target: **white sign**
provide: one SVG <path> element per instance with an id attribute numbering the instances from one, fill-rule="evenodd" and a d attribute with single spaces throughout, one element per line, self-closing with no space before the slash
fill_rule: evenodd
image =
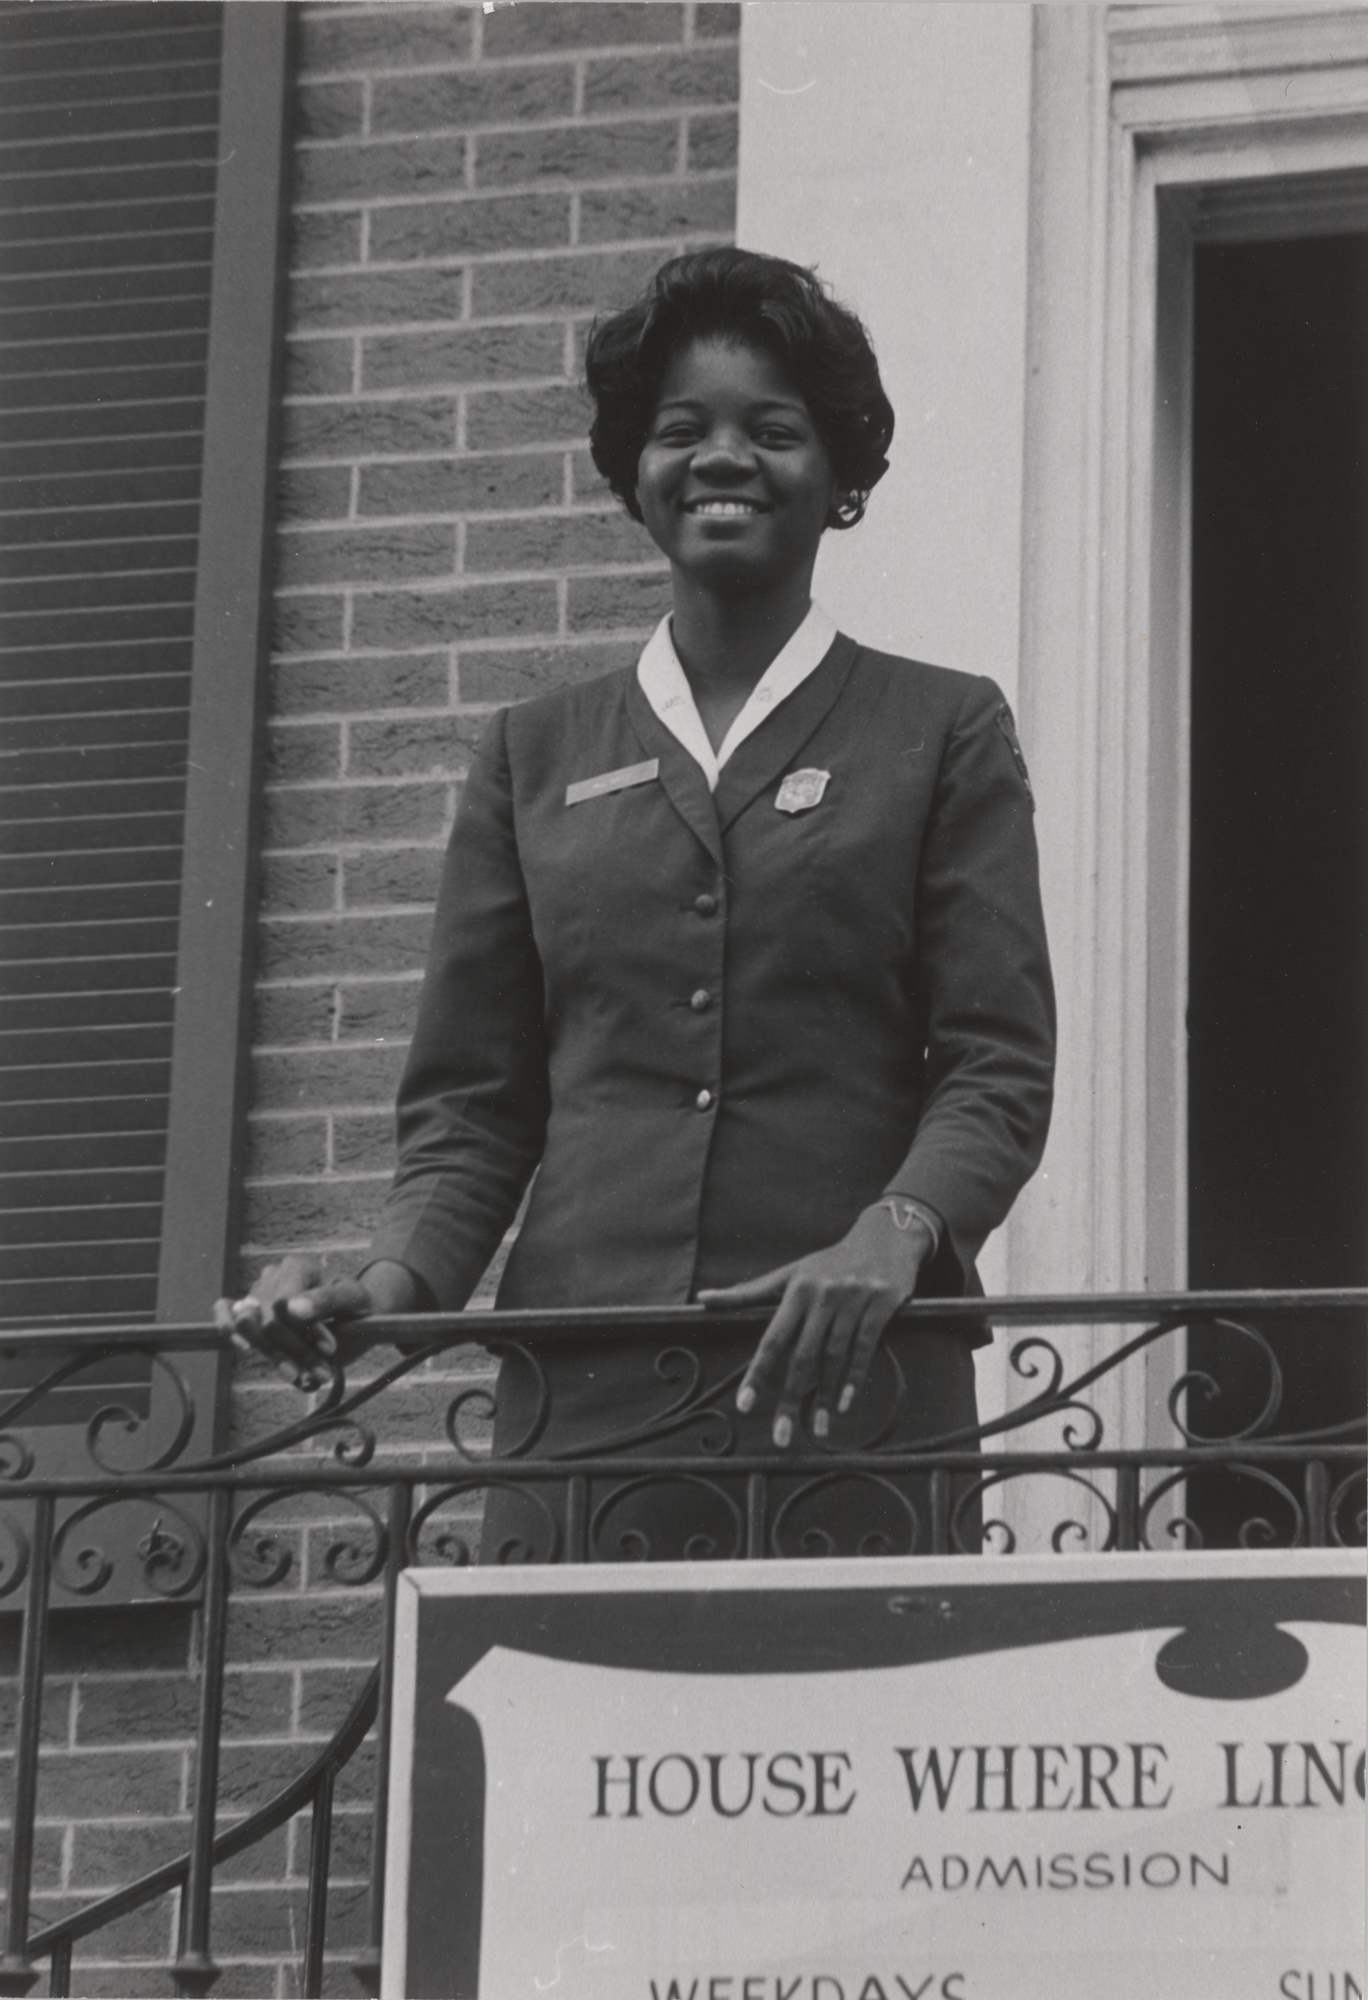
<path id="1" fill-rule="evenodd" d="M 1350 1558 L 1302 1555 L 986 1562 L 965 1560 L 411 1573 L 405 1584 L 384 1993 L 595 2000 L 1099 2000 L 1363 2000 L 1365 1638 Z"/>

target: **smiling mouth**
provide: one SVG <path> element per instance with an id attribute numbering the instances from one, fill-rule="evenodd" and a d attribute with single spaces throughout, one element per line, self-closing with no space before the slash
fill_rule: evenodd
<path id="1" fill-rule="evenodd" d="M 709 498 L 686 503 L 685 511 L 690 514 L 724 518 L 737 518 L 757 516 L 766 510 L 757 501 L 735 498 Z"/>

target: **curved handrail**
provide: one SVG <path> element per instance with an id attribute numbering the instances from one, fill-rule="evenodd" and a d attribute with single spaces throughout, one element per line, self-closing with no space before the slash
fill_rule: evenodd
<path id="1" fill-rule="evenodd" d="M 341 1725 L 310 1762 L 282 1791 L 253 1813 L 215 1836 L 211 1851 L 214 1864 L 232 1857 L 285 1823 L 309 1803 L 325 1776 L 344 1767 L 359 1747 L 377 1716 L 380 1675 L 379 1666 L 372 1670 Z M 190 1857 L 187 1853 L 156 1866 L 134 1882 L 109 1893 L 79 1911 L 46 1927 L 28 1941 L 29 1958 L 43 1957 L 183 1885 L 189 1873 Z"/>

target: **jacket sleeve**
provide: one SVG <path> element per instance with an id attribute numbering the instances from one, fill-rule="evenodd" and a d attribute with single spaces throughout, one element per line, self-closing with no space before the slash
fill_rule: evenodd
<path id="1" fill-rule="evenodd" d="M 1009 708 L 993 681 L 974 681 L 948 734 L 920 862 L 916 943 L 919 1017 L 926 1027 L 925 1098 L 912 1147 L 886 1190 L 928 1203 L 944 1221 L 942 1239 L 919 1288 L 934 1295 L 961 1294 L 984 1238 L 1000 1223 L 1041 1158 L 1050 1118 L 1054 1052 L 1054 1002 L 1040 896 L 1031 793 Z"/>
<path id="2" fill-rule="evenodd" d="M 405 1263 L 423 1282 L 439 1308 L 462 1308 L 503 1238 L 542 1152 L 549 1104 L 542 981 L 515 832 L 505 712 L 493 716 L 473 762 L 448 849 L 414 1035 L 399 1089 L 397 1108 L 398 1166 L 368 1257 Z"/>

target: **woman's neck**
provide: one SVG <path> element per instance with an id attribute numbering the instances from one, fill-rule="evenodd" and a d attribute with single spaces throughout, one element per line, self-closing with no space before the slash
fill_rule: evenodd
<path id="1" fill-rule="evenodd" d="M 810 575 L 802 576 L 775 593 L 744 592 L 733 597 L 699 589 L 676 574 L 671 630 L 675 650 L 695 695 L 747 696 L 804 620 L 810 607 Z"/>

